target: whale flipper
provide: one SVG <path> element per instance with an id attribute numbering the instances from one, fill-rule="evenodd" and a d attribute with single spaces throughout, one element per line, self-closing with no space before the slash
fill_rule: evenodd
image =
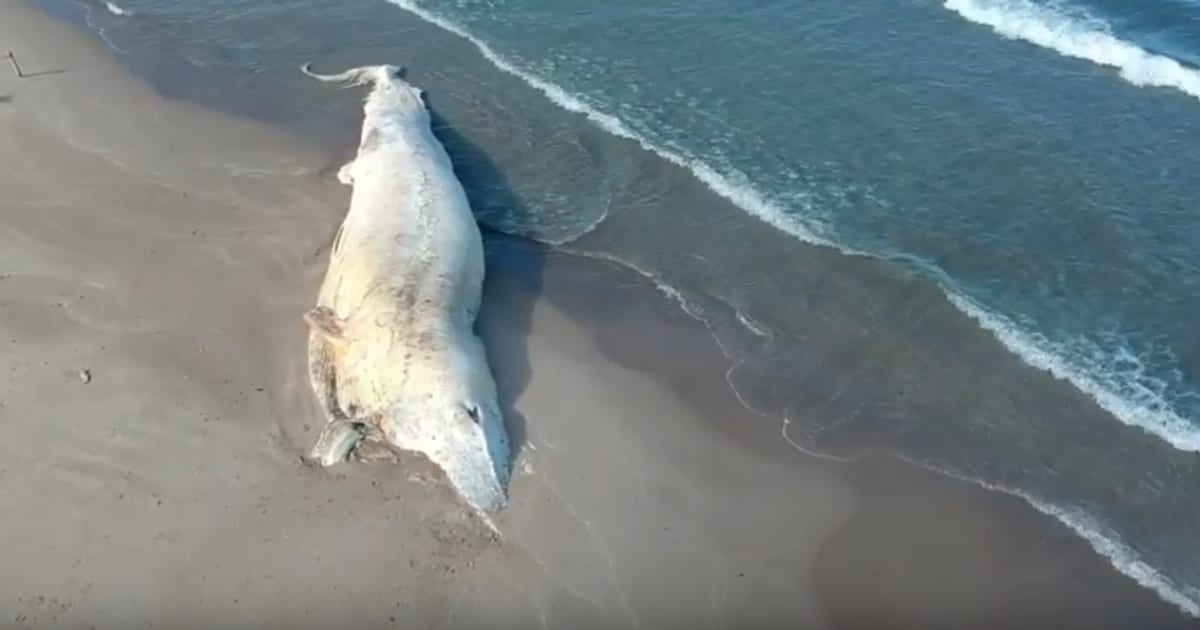
<path id="1" fill-rule="evenodd" d="M 338 347 L 344 346 L 346 342 L 345 329 L 345 320 L 339 318 L 332 309 L 322 306 L 318 306 L 305 313 L 303 317 L 310 327 L 328 342 Z"/>
<path id="2" fill-rule="evenodd" d="M 310 453 L 310 457 L 321 465 L 327 467 L 347 460 L 351 451 L 363 440 L 365 434 L 363 424 L 345 418 L 329 421 L 321 432 L 316 443 Z"/>
<path id="3" fill-rule="evenodd" d="M 353 171 L 352 171 L 355 161 L 351 160 L 338 169 L 337 174 L 337 178 L 343 185 L 353 186 Z"/>
<path id="4" fill-rule="evenodd" d="M 350 452 L 362 443 L 366 434 L 365 425 L 350 418 L 338 402 L 336 366 L 331 344 L 343 339 L 342 323 L 329 308 L 316 308 L 304 315 L 311 328 L 309 347 L 309 375 L 314 392 L 327 421 L 309 455 L 310 459 L 325 467 L 347 460 Z"/>
<path id="5" fill-rule="evenodd" d="M 385 441 L 368 437 L 360 442 L 354 449 L 352 456 L 357 461 L 370 464 L 381 463 L 395 463 L 401 461 L 402 457 L 392 446 Z"/>
<path id="6" fill-rule="evenodd" d="M 335 364 L 328 344 L 316 333 L 311 333 L 310 337 L 308 358 L 310 382 L 320 406 L 325 413 L 328 421 L 346 418 L 337 401 L 337 378 Z"/>

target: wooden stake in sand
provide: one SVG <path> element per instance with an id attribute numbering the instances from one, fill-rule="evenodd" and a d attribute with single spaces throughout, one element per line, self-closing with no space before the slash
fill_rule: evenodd
<path id="1" fill-rule="evenodd" d="M 10 62 L 18 78 L 23 78 L 25 76 L 17 60 L 14 53 L 12 51 L 8 51 L 8 52 L 5 56 Z"/>

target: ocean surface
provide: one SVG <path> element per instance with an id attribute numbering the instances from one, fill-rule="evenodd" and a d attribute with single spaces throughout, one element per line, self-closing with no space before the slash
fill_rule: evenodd
<path id="1" fill-rule="evenodd" d="M 728 379 L 743 401 L 801 451 L 838 458 L 879 451 L 1022 497 L 1069 525 L 1124 572 L 1184 610 L 1200 616 L 1200 176 L 1200 3 L 1193 0 L 614 0 L 125 0 L 113 2 L 42 0 L 46 7 L 89 26 L 164 92 L 287 126 L 348 156 L 354 145 L 358 95 L 305 80 L 296 69 L 305 60 L 324 72 L 362 64 L 397 63 L 424 89 L 481 220 L 491 227 L 637 268 L 706 322 L 734 365 Z"/>

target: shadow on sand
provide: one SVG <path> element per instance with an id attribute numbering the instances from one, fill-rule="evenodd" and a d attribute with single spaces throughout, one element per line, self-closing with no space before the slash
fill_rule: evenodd
<path id="1" fill-rule="evenodd" d="M 526 421 L 514 405 L 529 384 L 532 373 L 527 342 L 531 333 L 533 310 L 542 293 L 542 275 L 547 257 L 547 247 L 527 239 L 502 233 L 481 224 L 487 263 L 482 306 L 476 327 L 483 340 L 498 389 L 499 402 L 511 442 L 513 462 L 518 457 L 526 442 Z M 528 222 L 530 211 L 512 190 L 505 175 L 484 151 L 439 114 L 430 96 L 426 93 L 425 100 L 431 116 L 434 133 L 445 147 L 453 163 L 455 172 L 464 187 L 472 207 L 477 213 L 480 208 L 501 209 L 505 220 L 511 224 L 522 225 Z"/>
<path id="2" fill-rule="evenodd" d="M 13 102 L 13 95 L 0 95 L 0 104 L 8 104 Z"/>

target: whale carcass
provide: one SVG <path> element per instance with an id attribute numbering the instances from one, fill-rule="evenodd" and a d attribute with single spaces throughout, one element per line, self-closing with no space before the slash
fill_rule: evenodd
<path id="1" fill-rule="evenodd" d="M 305 64 L 303 72 L 321 81 L 369 86 L 357 157 L 339 171 L 339 180 L 352 186 L 350 208 L 336 235 L 316 307 L 303 315 L 309 326 L 309 372 L 314 392 L 328 420 L 309 456 L 326 466 L 354 457 L 373 460 L 382 453 L 418 452 L 439 466 L 462 497 L 478 510 L 493 511 L 505 505 L 511 449 L 497 401 L 496 387 L 481 341 L 474 332 L 485 271 L 481 234 L 446 151 L 434 135 L 422 91 L 403 80 L 396 66 L 385 65 L 356 68 L 334 75 L 316 74 Z"/>

